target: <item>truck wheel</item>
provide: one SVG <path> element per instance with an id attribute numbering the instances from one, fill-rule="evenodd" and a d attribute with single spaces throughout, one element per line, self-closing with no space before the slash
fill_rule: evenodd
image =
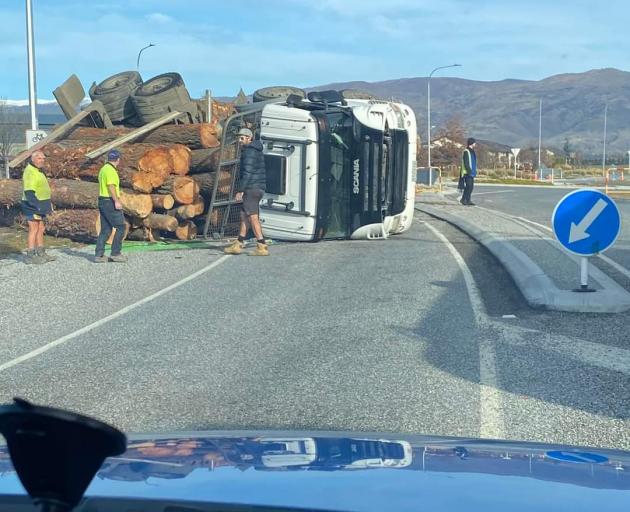
<path id="1" fill-rule="evenodd" d="M 298 95 L 303 98 L 307 97 L 305 91 L 299 88 L 288 86 L 274 86 L 260 89 L 254 92 L 253 97 L 253 102 L 259 102 L 271 100 L 286 99 L 290 94 Z"/>
<path id="2" fill-rule="evenodd" d="M 99 85 L 93 84 L 89 91 L 90 98 L 94 101 L 98 100 L 102 102 L 106 111 L 113 122 L 120 122 L 132 117 L 135 115 L 135 110 L 130 98 L 132 94 L 143 81 L 139 73 L 135 71 L 126 71 L 112 76 L 104 80 Z"/>
<path id="3" fill-rule="evenodd" d="M 182 77 L 177 73 L 166 73 L 157 76 L 145 82 L 137 88 L 132 96 L 132 101 L 139 118 L 145 123 L 155 120 L 169 112 L 190 104 L 191 100 L 190 96 L 184 84 Z"/>

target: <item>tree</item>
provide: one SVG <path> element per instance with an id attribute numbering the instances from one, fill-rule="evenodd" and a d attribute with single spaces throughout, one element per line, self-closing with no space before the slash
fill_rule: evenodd
<path id="1" fill-rule="evenodd" d="M 4 168 L 6 178 L 10 178 L 9 169 L 9 164 L 10 158 L 16 148 L 18 143 L 24 132 L 24 118 L 18 113 L 12 110 L 5 99 L 0 99 L 0 159 Z"/>
<path id="2" fill-rule="evenodd" d="M 431 150 L 432 164 L 447 170 L 458 169 L 462 152 L 465 147 L 465 134 L 462 122 L 457 116 L 448 120 L 444 128 L 439 131 L 437 136 L 434 140 Z"/>

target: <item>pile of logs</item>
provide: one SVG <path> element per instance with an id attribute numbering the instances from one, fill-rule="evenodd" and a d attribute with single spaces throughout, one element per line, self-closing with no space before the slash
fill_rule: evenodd
<path id="1" fill-rule="evenodd" d="M 122 156 L 119 172 L 121 188 L 121 200 L 127 223 L 127 240 L 156 240 L 168 235 L 183 240 L 189 240 L 197 237 L 198 227 L 203 224 L 215 181 L 219 180 L 219 191 L 228 194 L 231 183 L 230 174 L 218 169 L 220 154 L 221 122 L 232 113 L 232 105 L 213 102 L 213 124 L 170 124 L 161 126 L 131 143 L 117 147 Z M 46 225 L 47 233 L 80 241 L 93 241 L 99 232 L 98 197 L 98 173 L 104 162 L 105 156 L 89 161 L 86 154 L 130 132 L 130 128 L 120 127 L 105 129 L 78 126 L 63 139 L 46 144 L 42 150 L 47 157 L 42 169 L 48 178 L 51 188 L 54 213 L 48 217 Z M 0 206 L 11 207 L 19 205 L 22 195 L 21 169 L 12 180 L 0 180 Z M 212 217 L 216 224 L 221 220 L 217 214 Z"/>

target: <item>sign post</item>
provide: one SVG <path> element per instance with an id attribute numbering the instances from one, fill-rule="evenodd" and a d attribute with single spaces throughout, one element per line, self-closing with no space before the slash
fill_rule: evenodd
<path id="1" fill-rule="evenodd" d="M 517 157 L 520 151 L 520 148 L 511 148 L 511 151 L 514 157 L 514 177 L 516 180 L 517 176 Z"/>
<path id="2" fill-rule="evenodd" d="M 619 234 L 621 225 L 621 217 L 616 203 L 604 193 L 594 189 L 583 189 L 569 193 L 560 200 L 554 210 L 552 217 L 552 227 L 557 240 L 568 251 L 581 257 L 580 272 L 580 288 L 573 291 L 582 292 L 592 292 L 596 290 L 588 287 L 588 257 L 604 252 L 614 244 Z"/>

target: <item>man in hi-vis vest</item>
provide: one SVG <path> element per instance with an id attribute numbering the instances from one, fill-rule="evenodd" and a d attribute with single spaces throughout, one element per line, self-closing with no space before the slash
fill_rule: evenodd
<path id="1" fill-rule="evenodd" d="M 473 138 L 468 138 L 467 142 L 467 146 L 462 155 L 462 159 L 460 171 L 460 175 L 463 179 L 464 185 L 464 189 L 462 197 L 460 201 L 462 205 L 471 206 L 475 204 L 471 202 L 471 197 L 474 186 L 474 179 L 477 173 L 477 157 L 474 149 L 476 145 L 476 140 Z"/>

